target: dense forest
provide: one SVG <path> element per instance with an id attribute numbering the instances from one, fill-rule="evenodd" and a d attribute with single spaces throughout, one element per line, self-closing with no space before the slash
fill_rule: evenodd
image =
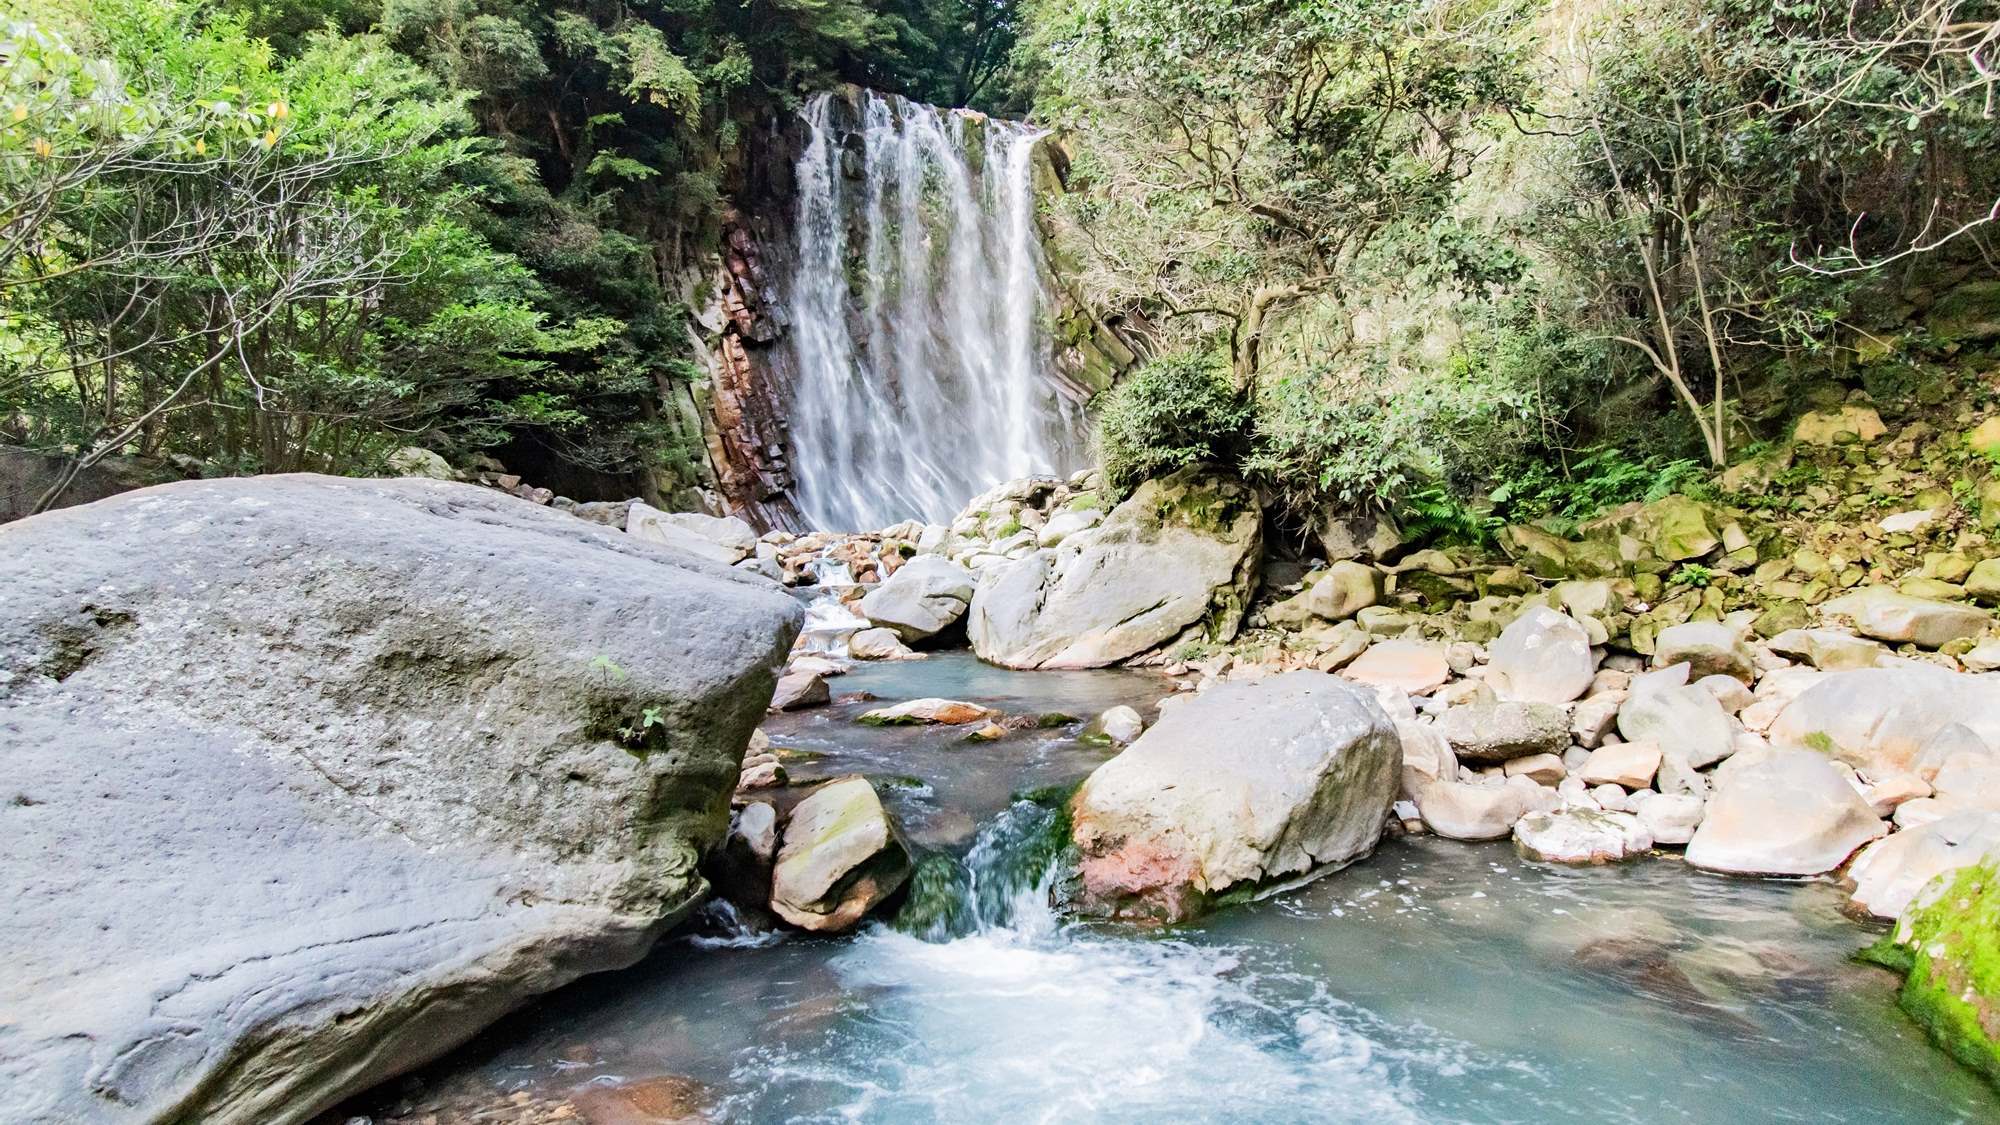
<path id="1" fill-rule="evenodd" d="M 307 469 L 371 471 L 397 446 L 424 444 L 458 460 L 523 447 L 610 475 L 693 474 L 689 439 L 659 416 L 663 387 L 702 378 L 703 345 L 690 323 L 752 131 L 793 112 L 808 93 L 845 81 L 1032 119 L 1053 129 L 1071 156 L 1068 192 L 1043 201 L 1059 268 L 1147 360 L 1096 406 L 1107 467 L 1125 485 L 1196 460 L 1230 464 L 1304 515 L 1326 504 L 1385 507 L 1429 533 L 1475 537 L 1499 518 L 1557 516 L 1686 479 L 1755 445 L 1771 420 L 1853 384 L 1921 384 L 1952 351 L 1951 323 L 1993 315 L 1989 227 L 2000 199 L 1991 5 L 1922 0 L 1862 4 L 1652 0 L 1567 7 L 1512 0 L 1333 0 L 1327 3 L 692 0 L 609 5 L 558 0 L 356 0 L 339 3 L 18 0 L 1 47 L 0 195 L 6 210 L 0 257 L 0 440 L 88 462 L 130 452 L 211 474 Z"/>

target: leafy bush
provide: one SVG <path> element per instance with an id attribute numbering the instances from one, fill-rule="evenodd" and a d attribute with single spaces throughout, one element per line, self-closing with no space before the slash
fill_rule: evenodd
<path id="1" fill-rule="evenodd" d="M 1240 446 L 1249 411 L 1232 386 L 1225 361 L 1213 352 L 1186 351 L 1168 354 L 1147 363 L 1099 400 L 1099 438 L 1109 485 L 1123 493 L 1143 480 L 1202 462 L 1229 462 Z"/>

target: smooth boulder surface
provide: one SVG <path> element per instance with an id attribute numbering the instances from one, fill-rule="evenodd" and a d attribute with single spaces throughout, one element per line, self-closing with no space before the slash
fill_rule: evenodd
<path id="1" fill-rule="evenodd" d="M 1446 683 L 1452 675 L 1443 646 L 1423 642 L 1393 639 L 1372 644 L 1341 671 L 1342 677 L 1375 687 L 1393 688 L 1413 694 L 1426 693 Z"/>
<path id="2" fill-rule="evenodd" d="M 1945 670 L 1906 666 L 1838 672 L 1825 676 L 1801 693 L 1778 715 L 1766 735 L 1775 746 L 1808 747 L 1822 743 L 1843 760 L 1862 768 L 1911 770 L 1924 743 L 1952 724 L 1961 724 L 1990 744 L 2000 743 L 2000 677 L 1958 675 Z"/>
<path id="3" fill-rule="evenodd" d="M 923 555 L 908 561 L 860 600 L 860 613 L 876 626 L 891 628 L 905 643 L 927 640 L 958 622 L 964 616 L 976 585 L 971 571 L 939 555 Z"/>
<path id="4" fill-rule="evenodd" d="M 1232 887 L 1254 889 L 1294 876 L 1335 870 L 1373 851 L 1397 790 L 1404 752 L 1396 728 L 1370 693 L 1323 673 L 1296 671 L 1254 682 L 1227 682 L 1162 710 L 1159 720 L 1130 746 L 1092 773 L 1072 800 L 1073 838 L 1080 851 L 1081 909 L 1109 916 L 1165 921 L 1189 918 Z"/>
<path id="5" fill-rule="evenodd" d="M 1776 750 L 1729 771 L 1708 803 L 1704 819 L 1687 846 L 1686 859 L 1694 867 L 1733 874 L 1795 876 L 1817 875 L 1836 869 L 1863 845 L 1889 830 L 1827 758 L 1809 750 Z"/>
<path id="6" fill-rule="evenodd" d="M 1143 484 L 1096 528 L 1069 536 L 1058 546 L 983 568 L 967 617 L 968 640 L 981 660 L 1012 668 L 1085 668 L 1107 666 L 1149 653 L 1183 637 L 1232 640 L 1240 627 L 1261 561 L 1262 511 L 1253 493 L 1243 484 L 1190 469 Z"/>
<path id="7" fill-rule="evenodd" d="M 1663 753 L 1699 770 L 1728 757 L 1734 750 L 1735 726 L 1714 694 L 1696 685 L 1636 686 L 1620 706 L 1617 721 L 1619 733 L 1627 742 L 1644 742 L 1658 746 Z"/>
<path id="8" fill-rule="evenodd" d="M 1590 687 L 1597 663 L 1584 627 L 1569 615 L 1538 605 L 1521 614 L 1502 631 L 1491 647 L 1489 667 L 1494 674 L 1491 684 L 1505 699 L 1563 705 L 1578 698 Z"/>
<path id="9" fill-rule="evenodd" d="M 999 711 L 968 702 L 932 697 L 925 697 L 867 711 L 858 717 L 857 721 L 867 725 L 886 726 L 921 725 L 926 724 L 959 725 L 999 718 Z"/>
<path id="10" fill-rule="evenodd" d="M 1528 813 L 1553 809 L 1559 801 L 1554 791 L 1524 776 L 1514 776 L 1497 785 L 1477 784 L 1446 780 L 1421 788 L 1416 799 L 1423 825 L 1438 836 L 1465 841 L 1495 840 L 1508 836 L 1517 822 Z"/>
<path id="11" fill-rule="evenodd" d="M 852 928 L 872 909 L 901 887 L 913 870 L 912 858 L 899 830 L 866 777 L 851 776 L 824 784 L 796 806 L 785 828 L 772 875 L 771 911 L 788 923 L 815 932 L 839 932 Z"/>
<path id="12" fill-rule="evenodd" d="M 8 906 L 0 917 L 0 1120 L 12 1122 L 300 1122 L 343 1097 L 437 1057 L 504 1013 L 585 973 L 630 965 L 705 892 L 696 859 L 723 838 L 739 761 L 801 619 L 797 603 L 771 586 L 484 488 L 424 480 L 358 481 L 303 475 L 167 484 L 0 529 L 0 879 Z"/>

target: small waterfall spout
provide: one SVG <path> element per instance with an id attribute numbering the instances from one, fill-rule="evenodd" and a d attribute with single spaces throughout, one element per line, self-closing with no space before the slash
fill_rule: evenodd
<path id="1" fill-rule="evenodd" d="M 790 278 L 793 356 L 789 410 L 798 505 L 807 522 L 825 529 L 865 531 L 910 518 L 947 522 L 965 501 L 998 481 L 1075 469 L 1085 457 L 1081 406 L 1057 391 L 1033 210 L 1032 159 L 1038 133 L 1023 125 L 867 92 L 856 103 L 829 93 L 814 97 L 803 112 L 808 139 L 797 162 L 796 255 Z"/>

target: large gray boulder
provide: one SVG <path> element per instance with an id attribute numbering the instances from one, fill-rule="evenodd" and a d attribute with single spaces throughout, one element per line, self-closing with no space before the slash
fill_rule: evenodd
<path id="1" fill-rule="evenodd" d="M 975 589 L 975 578 L 968 569 L 939 555 L 922 555 L 907 562 L 860 600 L 860 613 L 875 625 L 892 629 L 904 643 L 926 640 L 950 627 L 963 617 Z"/>
<path id="2" fill-rule="evenodd" d="M 1189 469 L 1142 485 L 1098 527 L 1066 538 L 1060 546 L 983 568 L 968 614 L 968 636 L 977 656 L 989 662 L 1015 668 L 1085 668 L 1109 665 L 1154 651 L 1181 638 L 1233 639 L 1240 626 L 1261 558 L 1261 510 L 1254 495 L 1242 484 Z"/>
<path id="3" fill-rule="evenodd" d="M 1880 919 L 1899 918 L 1919 891 L 1939 875 L 1989 861 L 2000 854 L 2000 811 L 1979 810 L 1953 813 L 1918 827 L 1897 832 L 1864 847 L 1847 872 L 1854 887 L 1852 901 L 1857 907 Z"/>
<path id="4" fill-rule="evenodd" d="M 1460 758 L 1483 763 L 1501 762 L 1539 753 L 1560 753 L 1569 743 L 1568 716 L 1561 707 L 1546 703 L 1488 702 L 1464 704 L 1449 708 L 1438 722 L 1438 729 Z"/>
<path id="5" fill-rule="evenodd" d="M 1919 752 L 1932 737 L 1953 724 L 1961 724 L 1989 744 L 2000 744 L 2000 677 L 1963 675 L 1946 670 L 1907 665 L 1829 673 L 1800 694 L 1778 715 L 1766 734 L 1773 746 L 1821 749 L 1861 768 L 1878 771 L 1910 771 L 1914 766 Z"/>
<path id="6" fill-rule="evenodd" d="M 1372 693 L 1320 672 L 1296 671 L 1254 682 L 1228 682 L 1163 709 L 1157 724 L 1086 779 L 1073 801 L 1073 838 L 1080 851 L 1080 906 L 1084 911 L 1143 920 L 1173 921 L 1191 917 L 1232 887 L 1253 890 L 1296 876 L 1334 870 L 1371 853 L 1381 835 L 1403 764 L 1402 741 Z"/>
<path id="7" fill-rule="evenodd" d="M 438 1056 L 521 1003 L 586 973 L 631 964 L 706 892 L 696 860 L 723 837 L 738 762 L 801 618 L 796 603 L 774 587 L 487 489 L 433 481 L 284 476 L 164 485 L 0 529 L 0 949 L 0 1120 L 11 1122 L 300 1122 L 350 1094 Z"/>

